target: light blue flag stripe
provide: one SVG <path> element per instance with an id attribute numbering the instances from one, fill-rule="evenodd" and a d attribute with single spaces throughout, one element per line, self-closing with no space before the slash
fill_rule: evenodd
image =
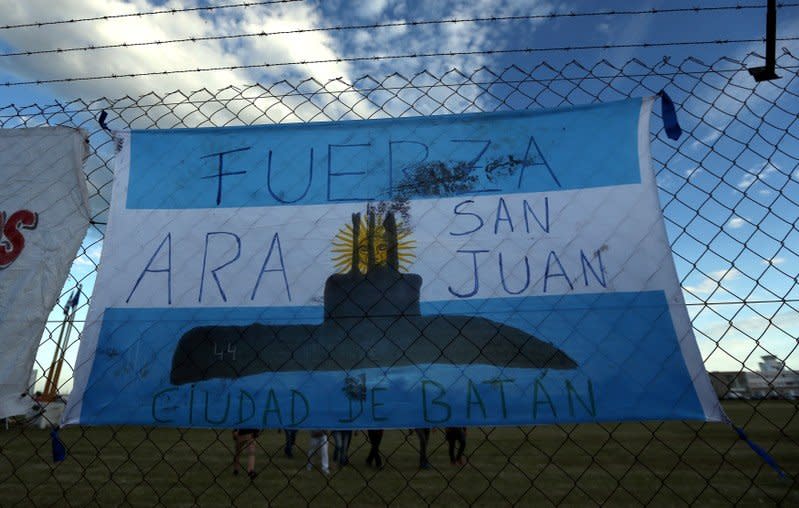
<path id="1" fill-rule="evenodd" d="M 207 129 L 145 130 L 132 132 L 128 209 L 169 209 L 301 205 L 370 200 L 389 200 L 398 196 L 416 198 L 494 193 L 514 193 L 578 189 L 639 183 L 637 132 L 641 99 L 635 99 L 598 106 L 574 107 L 568 115 L 529 111 L 361 121 Z M 452 185 L 436 185 L 430 181 L 418 181 L 417 175 L 433 175 L 437 169 L 454 175 Z"/>

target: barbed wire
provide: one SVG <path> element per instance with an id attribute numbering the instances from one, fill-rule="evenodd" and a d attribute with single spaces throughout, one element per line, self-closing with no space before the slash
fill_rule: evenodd
<path id="1" fill-rule="evenodd" d="M 529 15 L 506 17 L 493 17 L 497 19 L 503 18 L 530 19 L 549 19 L 606 16 L 623 15 L 652 15 L 678 13 L 716 12 L 738 10 L 763 9 L 764 5 L 739 3 L 717 6 L 698 6 L 671 8 L 654 8 L 636 10 L 616 9 L 600 11 L 583 12 L 577 11 L 560 12 L 554 11 L 544 14 Z M 39 27 L 60 24 L 66 24 L 131 17 L 140 17 L 163 14 L 173 14 L 198 11 L 213 11 L 231 8 L 243 8 L 273 4 L 299 2 L 305 0 L 273 0 L 269 1 L 250 2 L 213 6 L 201 6 L 189 8 L 176 8 L 120 14 L 58 20 L 33 22 L 0 26 L 0 30 L 30 27 Z M 785 3 L 777 3 L 777 8 L 785 8 L 798 7 L 799 3 Z"/>
<path id="2" fill-rule="evenodd" d="M 292 66 L 336 63 L 371 62 L 424 58 L 487 55 L 505 55 L 509 54 L 595 50 L 671 47 L 703 45 L 721 45 L 762 42 L 762 38 L 757 39 L 708 40 L 698 41 L 677 41 L 653 43 L 600 44 L 592 45 L 505 49 L 489 50 L 466 50 L 388 55 L 376 55 L 353 57 L 344 57 L 283 62 L 203 67 L 187 69 L 170 69 L 158 71 L 149 71 L 134 73 L 116 73 L 101 75 L 79 76 L 9 82 L 4 82 L 3 86 L 10 87 L 28 85 L 40 85 L 58 83 L 66 83 L 154 76 L 163 76 L 196 73 L 256 69 L 263 69 Z M 776 39 L 782 41 L 799 41 L 799 37 L 785 37 Z"/>
<path id="3" fill-rule="evenodd" d="M 465 23 L 477 23 L 519 21 L 542 19 L 571 18 L 622 15 L 650 15 L 654 14 L 715 12 L 724 11 L 763 8 L 756 5 L 728 5 L 726 6 L 612 11 L 578 12 L 462 18 L 453 18 L 433 20 L 420 20 L 321 27 L 273 31 L 269 32 L 263 31 L 221 35 L 193 36 L 163 40 L 155 40 L 139 42 L 128 42 L 109 44 L 95 44 L 65 48 L 53 48 L 38 50 L 16 51 L 0 53 L 0 57 L 31 56 L 74 52 L 167 45 L 174 44 L 229 40 L 248 38 L 326 32 L 334 32 L 404 27 L 416 27 Z M 783 4 L 782 7 L 799 7 L 799 3 Z"/>
<path id="4" fill-rule="evenodd" d="M 173 8 L 149 11 L 79 18 L 45 21 L 41 21 L 17 24 L 12 24 L 0 26 L 0 30 L 23 28 L 40 27 L 63 24 L 69 24 L 93 21 L 102 21 L 114 19 L 133 17 L 141 17 L 168 14 L 173 14 L 202 11 L 211 12 L 218 10 L 236 8 L 243 8 L 275 4 L 281 4 L 298 2 L 302 2 L 305 0 L 265 0 L 267 1 L 249 2 L 245 2 L 233 4 L 226 4 L 214 6 L 202 6 L 182 8 Z"/>

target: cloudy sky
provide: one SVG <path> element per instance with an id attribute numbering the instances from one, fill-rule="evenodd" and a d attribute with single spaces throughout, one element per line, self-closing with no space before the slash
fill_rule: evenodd
<path id="1" fill-rule="evenodd" d="M 325 60 L 344 58 L 459 51 L 503 50 L 633 43 L 760 38 L 764 30 L 764 9 L 690 13 L 601 16 L 455 23 L 295 33 L 32 55 L 0 57 L 0 83 L 104 75 Z M 244 34 L 255 34 L 329 27 L 480 17 L 528 16 L 537 14 L 687 7 L 697 2 L 652 0 L 633 3 L 617 0 L 557 2 L 545 0 L 304 0 L 254 6 L 177 13 L 0 30 L 0 50 L 3 54 Z M 350 82 L 368 73 L 379 78 L 395 72 L 408 76 L 425 69 L 437 74 L 455 68 L 468 72 L 486 64 L 496 70 L 515 63 L 526 68 L 545 62 L 557 66 L 572 59 L 593 63 L 603 58 L 621 64 L 633 57 L 654 63 L 666 56 L 679 60 L 691 55 L 710 62 L 723 55 L 738 58 L 752 50 L 762 51 L 762 43 L 747 44 L 685 46 L 494 55 L 482 55 L 312 64 L 255 68 L 137 78 L 98 80 L 40 86 L 15 86 L 1 88 L 5 103 L 23 104 L 51 99 L 118 97 L 156 91 L 218 89 L 232 84 L 267 83 L 313 77 L 321 81 L 337 78 Z M 55 2 L 48 0 L 0 0 L 3 25 L 10 25 L 199 6 L 236 4 L 241 0 L 166 0 L 66 0 Z M 798 9 L 787 8 L 780 11 L 780 35 L 796 34 Z M 728 5 L 735 2 L 720 0 L 702 5 Z M 797 47 L 795 40 L 779 46 Z"/>
<path id="2" fill-rule="evenodd" d="M 739 61 L 752 51 L 763 53 L 762 42 L 551 51 L 545 48 L 761 38 L 764 34 L 765 8 L 713 12 L 585 16 L 391 26 L 379 28 L 334 29 L 356 25 L 389 24 L 454 19 L 540 15 L 554 13 L 639 10 L 702 6 L 765 5 L 765 1 L 623 0 L 570 1 L 520 0 L 304 0 L 260 5 L 15 28 L 10 25 L 239 3 L 243 0 L 60 0 L 0 0 L 0 106 L 61 103 L 74 99 L 135 97 L 152 92 L 209 90 L 288 81 L 292 87 L 311 77 L 334 92 L 355 83 L 357 88 L 395 74 L 410 78 L 425 70 L 437 77 L 456 68 L 467 75 L 484 65 L 497 74 L 512 64 L 528 70 L 545 64 L 559 69 L 574 59 L 587 67 L 604 60 L 618 67 L 634 59 L 650 66 L 666 60 L 676 64 L 692 56 L 709 64 L 725 56 Z M 748 244 L 751 253 L 760 223 L 780 232 L 792 209 L 780 211 L 779 199 L 796 189 L 796 145 L 783 150 L 792 156 L 744 164 L 730 172 L 722 159 L 717 164 L 707 154 L 734 151 L 719 134 L 722 127 L 731 135 L 736 127 L 727 114 L 709 111 L 702 121 L 681 112 L 687 134 L 679 151 L 694 154 L 686 160 L 672 159 L 659 180 L 663 189 L 690 182 L 700 188 L 713 188 L 713 169 L 735 175 L 728 189 L 715 187 L 715 195 L 729 194 L 728 207 L 714 216 L 716 225 L 696 235 L 727 235 L 733 247 Z M 694 211 L 666 208 L 677 263 L 690 301 L 725 300 L 755 296 L 773 299 L 799 296 L 792 275 L 799 258 L 777 246 L 748 257 L 738 255 L 731 259 L 706 255 L 701 245 L 684 245 L 681 235 L 689 225 L 699 228 Z M 799 330 L 799 314 L 788 306 L 763 306 L 753 310 L 732 306 L 698 314 L 695 324 L 710 369 L 738 369 L 742 360 L 755 369 L 760 355 L 773 349 L 799 368 L 799 355 L 793 353 Z M 117 79 L 94 79 L 38 85 L 16 84 L 29 81 L 242 66 L 248 68 Z M 799 8 L 783 8 L 779 13 L 778 37 L 799 36 Z M 101 251 L 96 236 L 87 241 L 88 253 L 77 260 L 76 273 L 84 275 L 92 271 Z M 374 60 L 370 57 L 444 52 L 479 52 L 469 55 Z M 337 105 L 369 116 L 373 107 L 352 96 Z M 718 108 L 730 91 L 720 89 L 702 99 Z M 799 41 L 780 41 L 777 48 L 799 55 Z M 777 100 L 775 88 L 759 88 L 766 100 Z M 757 287 L 757 279 L 767 280 L 777 296 Z M 279 120 L 290 112 L 280 104 L 273 110 Z M 74 48 L 124 45 L 128 47 L 80 50 Z M 748 65 L 760 65 L 763 61 L 749 56 Z M 762 141 L 771 153 L 776 140 Z M 321 63 L 277 65 L 304 61 L 325 61 Z M 186 42 L 154 44 L 175 39 L 190 39 Z M 682 102 L 687 92 L 674 88 Z M 748 115 L 746 107 L 737 106 L 740 115 Z M 478 53 L 489 50 L 505 53 L 489 55 Z M 11 55 L 30 51 L 44 54 Z M 530 47 L 534 52 L 512 52 Z"/>

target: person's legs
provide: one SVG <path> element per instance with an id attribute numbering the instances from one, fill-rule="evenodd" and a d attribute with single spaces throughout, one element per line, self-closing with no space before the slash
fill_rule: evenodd
<path id="1" fill-rule="evenodd" d="M 333 431 L 332 433 L 334 444 L 333 456 L 332 457 L 333 461 L 336 462 L 339 460 L 342 443 L 342 431 Z"/>
<path id="2" fill-rule="evenodd" d="M 375 450 L 374 441 L 372 437 L 372 431 L 370 430 L 368 431 L 370 446 L 370 450 L 366 460 L 367 465 L 372 466 L 373 462 L 374 462 Z"/>
<path id="3" fill-rule="evenodd" d="M 313 468 L 312 461 L 314 455 L 318 447 L 319 438 L 312 436 L 309 441 L 307 452 L 307 467 L 306 465 L 307 470 L 311 470 Z"/>
<path id="4" fill-rule="evenodd" d="M 455 453 L 455 441 L 454 437 L 448 432 L 446 437 L 448 444 L 448 450 L 451 464 L 455 464 L 456 460 Z"/>
<path id="5" fill-rule="evenodd" d="M 382 458 L 380 454 L 380 444 L 381 444 L 384 432 L 383 430 L 376 431 L 376 436 L 373 445 L 375 450 L 375 454 L 376 466 L 379 469 L 383 467 L 383 462 Z"/>
<path id="6" fill-rule="evenodd" d="M 255 469 L 255 458 L 256 444 L 256 440 L 254 435 L 248 435 L 248 447 L 249 451 L 248 464 L 248 475 L 252 478 L 254 478 L 256 474 Z"/>
<path id="7" fill-rule="evenodd" d="M 463 464 L 463 454 L 465 450 L 466 444 L 466 438 L 465 433 L 462 429 L 457 436 L 458 444 L 458 450 L 457 454 L 456 459 L 459 464 Z"/>
<path id="8" fill-rule="evenodd" d="M 427 448 L 430 432 L 430 428 L 417 428 L 415 430 L 419 440 L 420 468 L 429 468 L 429 463 L 427 457 Z"/>
<path id="9" fill-rule="evenodd" d="M 342 466 L 347 465 L 349 461 L 348 452 L 352 437 L 353 431 L 351 430 L 341 431 L 341 447 L 339 451 L 339 464 Z"/>
<path id="10" fill-rule="evenodd" d="M 285 439 L 285 444 L 284 451 L 286 456 L 290 458 L 293 457 L 293 447 L 295 443 L 297 430 L 284 429 Z"/>
<path id="11" fill-rule="evenodd" d="M 320 449 L 321 464 L 322 470 L 324 474 L 329 474 L 328 448 L 328 439 L 326 435 L 324 435 L 320 438 Z"/>
<path id="12" fill-rule="evenodd" d="M 379 449 L 380 443 L 382 439 L 382 430 L 368 430 L 368 435 L 370 443 L 370 452 L 367 458 L 367 464 L 371 466 L 374 462 L 376 467 L 382 467 L 382 460 L 379 453 Z"/>

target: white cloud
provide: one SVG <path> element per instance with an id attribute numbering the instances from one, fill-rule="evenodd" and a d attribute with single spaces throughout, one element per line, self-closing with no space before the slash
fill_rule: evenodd
<path id="1" fill-rule="evenodd" d="M 81 255 L 74 259 L 73 265 L 77 268 L 85 268 L 92 269 L 96 268 L 96 262 L 94 262 L 85 255 Z"/>
<path id="2" fill-rule="evenodd" d="M 748 188 L 757 178 L 751 174 L 745 174 L 739 181 L 736 185 L 739 189 L 744 190 Z"/>
<path id="3" fill-rule="evenodd" d="M 683 288 L 695 296 L 705 296 L 711 294 L 725 282 L 729 282 L 736 279 L 741 273 L 737 270 L 733 268 L 730 269 L 711 272 L 710 277 L 705 277 L 699 284 L 693 285 L 687 285 Z"/>
<path id="4" fill-rule="evenodd" d="M 740 181 L 736 184 L 739 189 L 744 190 L 748 189 L 756 180 L 764 180 L 777 171 L 777 169 L 766 160 L 760 170 L 752 170 L 743 176 Z"/>
<path id="5" fill-rule="evenodd" d="M 363 18 L 373 18 L 380 15 L 385 10 L 388 5 L 388 0 L 351 0 L 351 4 L 349 7 L 350 12 L 352 12 Z"/>
<path id="6" fill-rule="evenodd" d="M 78 256 L 75 260 L 74 265 L 95 268 L 99 264 L 102 248 L 102 243 L 96 243 L 88 247 L 85 251 L 79 251 Z"/>
<path id="7" fill-rule="evenodd" d="M 503 22 L 472 22 L 433 24 L 342 32 L 336 35 L 342 51 L 348 55 L 426 54 L 430 53 L 496 50 L 520 46 L 520 34 L 530 45 L 535 37 L 535 31 L 546 19 L 534 19 L 525 21 Z M 459 18 L 475 18 L 547 14 L 555 10 L 552 3 L 544 0 L 525 1 L 521 0 L 455 0 L 425 3 L 423 10 L 416 1 L 392 1 L 390 8 L 383 9 L 383 18 L 371 20 L 383 23 L 407 20 L 435 20 Z M 387 80 L 389 86 L 403 86 L 406 79 L 418 84 L 430 85 L 437 79 L 449 84 L 468 80 L 452 70 L 456 69 L 468 75 L 484 65 L 489 66 L 498 59 L 494 54 L 449 55 L 445 58 L 417 58 L 363 61 L 358 63 L 358 70 L 377 79 L 396 74 L 395 78 Z M 470 108 L 475 102 L 479 103 L 482 90 L 478 87 L 460 87 L 455 95 L 452 86 L 437 86 L 423 89 L 424 96 L 409 97 L 408 103 L 394 101 L 387 105 L 388 114 L 404 113 L 411 102 L 414 112 L 421 114 L 458 112 Z"/>
<path id="8" fill-rule="evenodd" d="M 380 115 L 409 114 L 409 105 L 418 114 L 458 112 L 469 109 L 487 99 L 480 87 L 461 87 L 456 94 L 446 85 L 423 89 L 423 97 L 387 101 L 387 95 L 374 94 L 375 104 L 349 84 L 370 87 L 380 83 L 403 87 L 403 77 L 428 85 L 438 78 L 447 83 L 469 80 L 451 71 L 458 68 L 468 77 L 474 70 L 497 61 L 497 56 L 476 53 L 439 58 L 371 59 L 354 62 L 336 62 L 337 58 L 385 55 L 496 50 L 519 46 L 520 33 L 532 46 L 536 29 L 549 20 L 535 19 L 524 21 L 502 22 L 451 23 L 356 30 L 322 31 L 174 44 L 0 59 L 0 63 L 14 80 L 46 79 L 74 76 L 143 73 L 167 70 L 256 65 L 247 69 L 64 83 L 47 85 L 59 99 L 137 96 L 156 90 L 155 104 L 168 91 L 179 90 L 184 96 L 197 89 L 210 92 L 196 100 L 208 100 L 215 91 L 228 87 L 230 96 L 237 92 L 231 87 L 263 82 L 264 86 L 247 90 L 252 100 L 223 101 L 202 108 L 199 115 L 191 114 L 185 122 L 165 108 L 153 108 L 134 128 L 217 125 L 337 119 L 346 114 L 364 118 Z M 325 3 L 305 2 L 138 17 L 17 30 L 0 31 L 0 42 L 15 51 L 140 42 L 184 38 L 308 29 L 362 23 L 545 14 L 569 8 L 546 0 L 453 0 L 425 3 L 423 10 L 418 2 L 407 0 L 331 0 Z M 3 22 L 11 24 L 46 19 L 65 19 L 206 5 L 198 0 L 169 0 L 164 4 L 154 0 L 34 0 L 13 3 L 13 8 L 5 9 Z M 269 67 L 257 65 L 321 60 L 328 62 Z M 317 80 L 304 85 L 299 96 L 291 86 L 311 76 Z M 177 94 L 172 101 L 181 102 L 186 99 Z M 358 77 L 372 77 L 359 82 Z"/>
<path id="9" fill-rule="evenodd" d="M 155 72 L 167 69 L 185 69 L 238 66 L 256 63 L 275 63 L 336 58 L 335 42 L 329 33 L 313 32 L 288 36 L 251 37 L 240 39 L 88 51 L 25 57 L 9 57 L 2 60 L 6 70 L 15 74 L 19 80 L 62 78 L 60 77 Z M 225 34 L 300 29 L 323 25 L 319 13 L 311 3 L 300 2 L 215 11 L 212 16 L 200 11 L 48 26 L 44 28 L 13 29 L 0 32 L 1 41 L 12 48 L 30 50 L 165 40 L 194 36 L 203 37 Z M 270 83 L 284 77 L 315 76 L 349 78 L 349 67 L 344 62 L 314 65 L 299 65 L 291 69 L 276 67 L 272 70 L 246 69 L 110 80 L 89 81 L 73 84 L 55 84 L 50 87 L 61 96 L 106 97 L 135 96 L 151 91 L 181 90 L 185 92 L 202 89 L 213 91 L 232 85 L 265 80 Z M 67 19 L 102 15 L 112 13 L 144 12 L 158 9 L 187 7 L 187 3 L 173 0 L 161 5 L 149 0 L 67 0 L 56 2 L 45 0 L 32 0 L 24 2 L 12 2 L 13 8 L 3 8 L 3 23 L 14 24 L 44 19 Z"/>
<path id="10" fill-rule="evenodd" d="M 517 42 L 520 29 L 529 41 L 543 19 L 506 23 L 452 23 L 357 30 L 321 31 L 153 46 L 145 46 L 23 57 L 7 57 L 0 61 L 13 80 L 47 79 L 80 76 L 147 73 L 165 70 L 256 65 L 252 68 L 51 84 L 47 86 L 60 98 L 137 97 L 155 90 L 154 104 L 169 91 L 181 91 L 171 99 L 181 103 L 191 91 L 206 90 L 197 100 L 207 100 L 219 89 L 228 88 L 230 96 L 238 92 L 230 86 L 263 82 L 264 86 L 248 89 L 249 100 L 222 101 L 201 107 L 200 115 L 176 116 L 166 108 L 153 107 L 134 127 L 208 126 L 235 123 L 302 121 L 336 119 L 351 112 L 360 117 L 405 113 L 409 104 L 399 99 L 384 105 L 385 96 L 373 104 L 349 85 L 365 74 L 382 83 L 384 77 L 396 73 L 412 80 L 421 68 L 440 78 L 456 67 L 467 74 L 495 60 L 495 56 L 478 54 L 436 58 L 418 58 L 335 62 L 342 57 L 498 49 Z M 326 4 L 303 2 L 195 12 L 127 18 L 35 28 L 0 31 L 0 44 L 19 51 L 128 43 L 237 34 L 299 30 L 353 23 L 353 13 L 370 22 L 547 14 L 554 10 L 546 0 L 456 0 L 426 3 L 424 10 L 411 1 L 364 0 L 358 3 L 343 2 Z M 67 19 L 205 5 L 199 1 L 113 0 L 29 0 L 4 9 L 3 23 L 14 24 L 46 19 Z M 427 114 L 464 110 L 481 100 L 479 87 L 462 88 L 457 95 L 447 86 L 428 89 L 422 101 L 412 103 L 416 113 Z M 327 62 L 268 67 L 257 65 L 322 60 Z M 310 77 L 316 78 L 302 86 L 299 94 L 291 87 Z M 449 73 L 450 82 L 465 79 Z"/>
<path id="11" fill-rule="evenodd" d="M 729 227 L 735 229 L 742 227 L 746 222 L 745 220 L 739 217 L 732 217 L 728 222 Z"/>
<path id="12" fill-rule="evenodd" d="M 796 337 L 799 332 L 799 312 L 790 311 L 779 313 L 771 316 L 767 315 L 761 316 L 750 312 L 746 315 L 737 316 L 730 320 L 714 319 L 704 323 L 693 322 L 698 333 L 697 338 L 706 359 L 712 350 L 713 352 L 706 365 L 709 370 L 735 370 L 744 364 L 751 369 L 756 369 L 762 355 L 773 354 L 783 359 L 789 359 L 796 346 Z"/>

